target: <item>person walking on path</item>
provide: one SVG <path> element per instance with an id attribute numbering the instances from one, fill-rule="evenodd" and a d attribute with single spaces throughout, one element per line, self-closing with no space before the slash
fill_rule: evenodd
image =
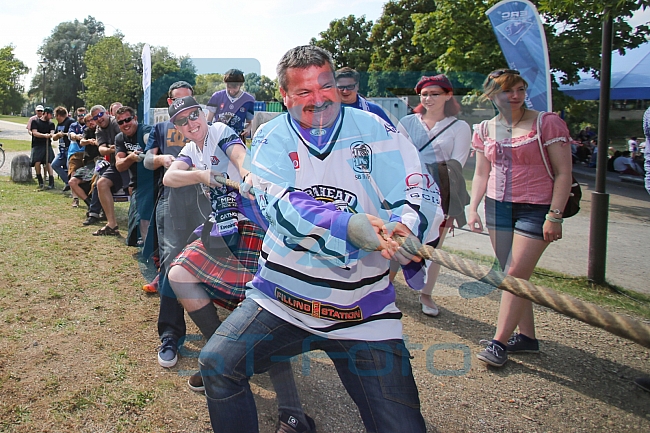
<path id="1" fill-rule="evenodd" d="M 483 98 L 490 100 L 500 112 L 495 117 L 476 126 L 473 137 L 473 145 L 477 151 L 475 171 L 472 186 L 468 223 L 473 232 L 483 232 L 483 224 L 478 213 L 478 205 L 486 194 L 485 204 L 486 224 L 494 251 L 502 269 L 509 275 L 523 279 L 529 279 L 540 257 L 549 244 L 562 238 L 562 213 L 570 194 L 572 169 L 571 162 L 570 134 L 564 121 L 552 113 L 540 113 L 525 107 L 527 83 L 516 70 L 500 69 L 489 74 L 483 85 Z M 508 361 L 507 352 L 537 352 L 539 348 L 536 341 L 532 302 L 503 291 L 498 318 L 496 334 L 484 350 L 477 355 L 478 359 L 492 366 L 501 367 Z M 549 161 L 553 179 L 547 171 L 545 161 Z M 518 326 L 520 333 L 512 335 Z"/>
<path id="2" fill-rule="evenodd" d="M 423 76 L 416 85 L 415 90 L 420 97 L 421 102 L 414 110 L 415 114 L 409 115 L 400 120 L 397 129 L 410 140 L 419 152 L 422 164 L 422 173 L 428 173 L 426 165 L 452 161 L 456 161 L 461 170 L 460 174 L 462 177 L 462 169 L 468 157 L 471 145 L 471 131 L 469 126 L 465 121 L 459 120 L 455 117 L 460 111 L 460 106 L 453 96 L 453 88 L 451 82 L 444 74 L 434 76 Z M 426 286 L 421 290 L 420 299 L 421 307 L 424 314 L 434 317 L 439 314 L 439 310 L 431 296 L 440 270 L 440 264 L 429 262 L 427 268 Z M 456 220 L 450 216 L 440 225 L 438 241 L 435 248 L 441 247 L 445 237 Z M 465 189 L 464 182 L 461 188 Z"/>

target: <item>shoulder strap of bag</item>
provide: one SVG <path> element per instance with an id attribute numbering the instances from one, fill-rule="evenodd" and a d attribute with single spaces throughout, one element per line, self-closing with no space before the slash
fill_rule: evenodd
<path id="1" fill-rule="evenodd" d="M 537 134 L 539 147 L 543 162 L 545 166 L 547 172 L 550 178 L 554 181 L 554 177 L 551 172 L 543 150 L 543 147 L 541 135 L 542 117 L 545 112 L 539 112 L 537 119 Z"/>
<path id="2" fill-rule="evenodd" d="M 430 144 L 444 132 L 459 120 L 457 119 L 453 121 L 444 128 L 433 137 L 424 145 L 417 151 L 421 152 Z"/>

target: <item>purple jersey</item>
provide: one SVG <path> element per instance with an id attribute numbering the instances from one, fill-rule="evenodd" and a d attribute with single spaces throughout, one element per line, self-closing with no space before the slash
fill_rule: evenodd
<path id="1" fill-rule="evenodd" d="M 252 120 L 254 112 L 254 104 L 255 100 L 253 96 L 248 93 L 244 92 L 235 100 L 228 95 L 226 90 L 222 90 L 213 94 L 208 103 L 206 109 L 215 114 L 214 119 L 229 126 L 239 134 L 244 130 L 246 120 Z"/>

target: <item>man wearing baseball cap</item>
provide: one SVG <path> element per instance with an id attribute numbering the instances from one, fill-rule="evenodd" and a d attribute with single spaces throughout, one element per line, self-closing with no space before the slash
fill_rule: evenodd
<path id="1" fill-rule="evenodd" d="M 210 123 L 213 119 L 226 124 L 236 131 L 241 136 L 245 136 L 249 134 L 250 130 L 250 124 L 254 115 L 254 106 L 255 98 L 248 93 L 243 91 L 242 87 L 245 80 L 243 71 L 236 69 L 230 69 L 224 75 L 224 81 L 226 84 L 226 89 L 214 93 L 208 102 L 206 108 L 207 112 L 207 119 Z"/>
<path id="2" fill-rule="evenodd" d="M 43 105 L 38 104 L 35 108 L 35 115 L 29 118 L 26 128 L 27 129 L 29 134 L 31 135 L 32 133 L 32 122 L 41 117 L 43 113 L 44 109 Z"/>

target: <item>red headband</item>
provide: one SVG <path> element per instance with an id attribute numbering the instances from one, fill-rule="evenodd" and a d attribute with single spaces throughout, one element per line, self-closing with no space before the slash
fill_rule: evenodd
<path id="1" fill-rule="evenodd" d="M 453 87 L 449 79 L 443 74 L 441 74 L 434 76 L 424 76 L 420 79 L 415 88 L 416 93 L 420 94 L 422 89 L 431 86 L 438 86 L 442 88 L 445 92 L 449 92 L 453 91 Z"/>

